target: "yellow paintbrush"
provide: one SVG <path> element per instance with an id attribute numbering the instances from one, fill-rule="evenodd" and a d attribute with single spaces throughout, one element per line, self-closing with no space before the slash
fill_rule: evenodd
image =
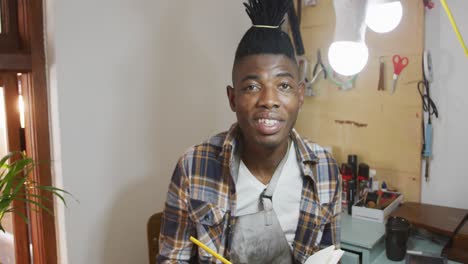
<path id="1" fill-rule="evenodd" d="M 232 264 L 232 263 L 220 255 L 218 254 L 208 247 L 195 238 L 191 236 L 190 237 L 190 241 L 191 241 L 195 244 L 200 247 L 213 256 L 225 264 Z"/>

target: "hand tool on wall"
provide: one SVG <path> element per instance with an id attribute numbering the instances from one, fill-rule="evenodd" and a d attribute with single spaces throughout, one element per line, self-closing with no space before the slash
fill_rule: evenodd
<path id="1" fill-rule="evenodd" d="M 410 60 L 406 57 L 401 57 L 398 55 L 394 55 L 392 59 L 394 67 L 393 83 L 392 94 L 394 94 L 396 89 L 397 80 L 398 80 L 400 74 L 404 68 L 408 65 L 409 61 Z"/>
<path id="2" fill-rule="evenodd" d="M 300 80 L 305 82 L 306 88 L 306 96 L 313 96 L 314 94 L 312 87 L 313 83 L 316 81 L 317 77 L 315 73 L 317 66 L 314 69 L 314 75 L 309 83 L 308 77 L 307 79 L 309 69 L 308 67 L 309 63 L 305 55 L 305 51 L 301 34 L 300 29 L 300 20 L 302 9 L 302 0 L 297 0 L 297 14 L 293 4 L 288 11 L 288 17 L 294 44 L 300 71 Z"/>
<path id="3" fill-rule="evenodd" d="M 313 96 L 315 95 L 313 91 L 313 85 L 317 80 L 320 75 L 323 74 L 324 79 L 327 79 L 327 71 L 322 61 L 321 52 L 319 48 L 317 51 L 317 61 L 314 67 L 312 74 L 313 75 L 311 80 L 309 82 L 306 78 L 306 95 L 309 96 Z"/>
<path id="4" fill-rule="evenodd" d="M 295 8 L 293 4 L 291 4 L 289 9 L 288 12 L 288 17 L 291 29 L 291 31 L 295 48 L 296 52 L 296 55 L 300 57 L 305 55 L 305 52 L 302 38 L 300 30 L 300 23 L 298 15 L 296 13 Z"/>
<path id="5" fill-rule="evenodd" d="M 324 79 L 327 79 L 327 72 L 322 60 L 321 51 L 319 48 L 317 51 L 317 61 L 314 67 L 313 72 L 313 78 L 315 78 L 322 73 L 323 73 Z"/>
<path id="6" fill-rule="evenodd" d="M 302 38 L 300 30 L 300 20 L 299 15 L 296 14 L 295 8 L 293 4 L 291 4 L 288 13 L 288 18 L 290 26 L 294 45 L 298 63 L 300 71 L 300 80 L 302 81 L 306 80 L 307 76 L 308 68 L 308 62 L 305 56 L 305 52 Z M 298 14 L 302 9 L 302 2 L 298 1 Z"/>
<path id="7" fill-rule="evenodd" d="M 427 50 L 424 54 L 423 66 L 424 72 L 422 81 L 418 82 L 418 90 L 421 96 L 423 103 L 423 111 L 427 113 L 428 121 L 426 125 L 424 125 L 424 117 L 422 118 L 423 126 L 423 138 L 424 138 L 422 155 L 425 161 L 425 175 L 426 183 L 429 179 L 429 171 L 430 159 L 432 155 L 432 120 L 431 118 L 433 114 L 438 119 L 438 110 L 434 102 L 430 96 L 430 81 L 432 81 L 432 67 L 431 63 L 430 54 Z"/>
<path id="8" fill-rule="evenodd" d="M 379 61 L 380 65 L 379 70 L 379 76 L 378 91 L 384 91 L 385 83 L 384 79 L 385 73 L 385 62 L 382 56 L 381 58 L 380 56 Z"/>

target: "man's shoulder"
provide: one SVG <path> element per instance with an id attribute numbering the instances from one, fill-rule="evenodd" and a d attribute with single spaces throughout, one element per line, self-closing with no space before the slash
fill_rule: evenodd
<path id="1" fill-rule="evenodd" d="M 337 163 L 329 149 L 313 141 L 306 137 L 300 136 L 300 140 L 301 142 L 305 147 L 306 151 L 307 151 L 309 156 L 317 158 L 319 163 L 322 163 L 337 164 Z"/>
<path id="2" fill-rule="evenodd" d="M 228 133 L 228 131 L 224 131 L 208 138 L 208 139 L 198 144 L 192 146 L 187 149 L 182 156 L 182 159 L 191 159 L 195 157 L 202 158 L 202 157 L 209 158 L 218 157 L 222 151 L 224 143 Z"/>

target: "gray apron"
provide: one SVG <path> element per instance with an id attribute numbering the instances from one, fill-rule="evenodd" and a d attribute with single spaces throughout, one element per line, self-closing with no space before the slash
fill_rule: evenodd
<path id="1" fill-rule="evenodd" d="M 273 208 L 272 197 L 284 164 L 288 157 L 288 152 L 280 163 L 269 183 L 268 187 L 263 191 L 259 198 L 259 212 L 251 214 L 236 217 L 231 243 L 231 248 L 230 261 L 234 264 L 259 264 L 263 263 L 280 264 L 293 264 L 293 256 L 289 245 Z"/>

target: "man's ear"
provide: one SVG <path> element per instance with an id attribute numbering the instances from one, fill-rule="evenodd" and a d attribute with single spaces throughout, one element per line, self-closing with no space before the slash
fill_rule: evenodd
<path id="1" fill-rule="evenodd" d="M 299 84 L 298 94 L 299 104 L 299 108 L 301 108 L 303 104 L 304 100 L 305 92 L 305 82 L 303 81 L 302 80 Z"/>
<path id="2" fill-rule="evenodd" d="M 234 88 L 232 86 L 228 85 L 226 88 L 228 98 L 231 109 L 234 112 L 236 112 L 235 95 Z"/>

